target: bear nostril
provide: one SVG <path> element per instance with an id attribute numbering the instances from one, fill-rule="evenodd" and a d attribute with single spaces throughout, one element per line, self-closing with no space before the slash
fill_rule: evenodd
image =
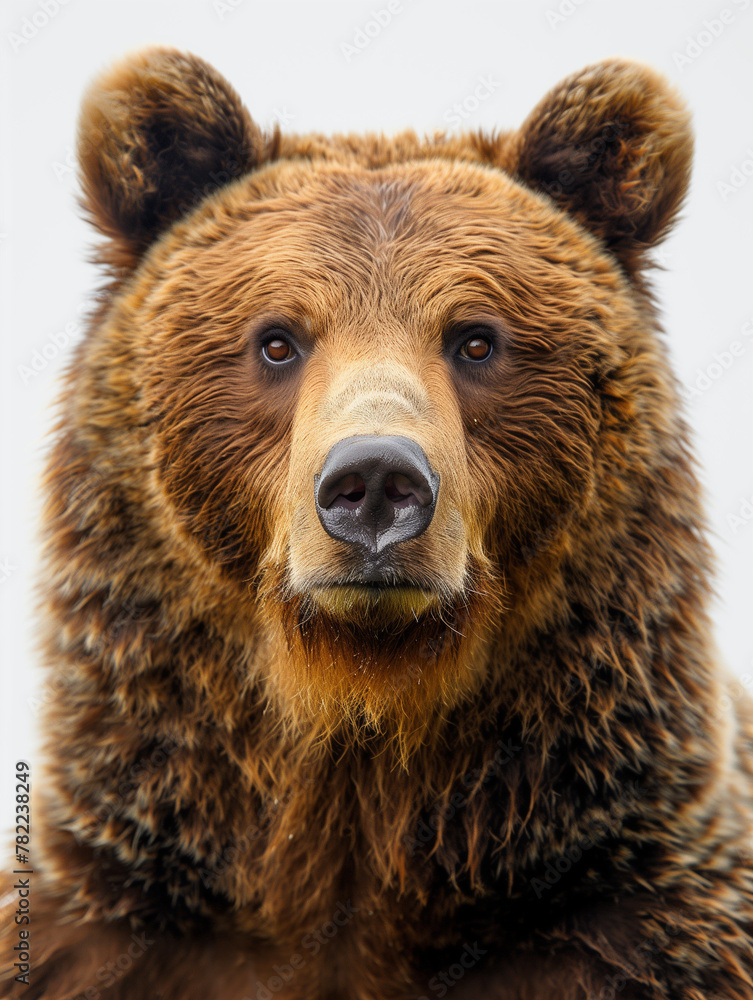
<path id="1" fill-rule="evenodd" d="M 340 507 L 351 508 L 356 506 L 362 502 L 366 493 L 366 488 L 364 483 L 360 476 L 356 475 L 347 475 L 341 482 L 336 485 L 337 494 L 332 502 L 328 505 L 329 509 L 340 506 Z"/>
<path id="2" fill-rule="evenodd" d="M 421 502 L 416 495 L 414 485 L 409 478 L 398 473 L 395 473 L 388 476 L 384 486 L 385 494 L 394 506 L 401 507 L 412 505 L 421 505 Z"/>

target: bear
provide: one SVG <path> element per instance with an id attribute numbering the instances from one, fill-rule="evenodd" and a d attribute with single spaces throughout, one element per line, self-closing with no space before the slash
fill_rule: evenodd
<path id="1" fill-rule="evenodd" d="M 712 563 L 691 443 L 650 283 L 653 252 L 677 220 L 689 182 L 693 141 L 689 112 L 673 86 L 645 64 L 610 58 L 565 78 L 514 131 L 299 136 L 261 130 L 224 77 L 195 55 L 155 46 L 126 57 L 96 80 L 83 100 L 78 137 L 82 206 L 103 240 L 95 255 L 105 274 L 86 334 L 69 363 L 44 481 L 45 572 L 39 619 L 47 671 L 44 772 L 19 765 L 16 859 L 4 906 L 2 995 L 53 1000 L 432 1000 L 749 1000 L 753 995 L 753 711 L 717 657 L 708 612 Z"/>

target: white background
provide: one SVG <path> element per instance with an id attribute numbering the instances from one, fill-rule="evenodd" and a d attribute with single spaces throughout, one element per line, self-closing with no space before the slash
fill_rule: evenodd
<path id="1" fill-rule="evenodd" d="M 736 674 L 753 676 L 750 569 L 753 541 L 753 409 L 751 405 L 753 365 L 753 177 L 753 93 L 753 3 L 748 0 L 580 0 L 462 0 L 401 0 L 399 12 L 359 51 L 354 44 L 383 1 L 257 0 L 5 0 L 0 18 L 3 83 L 2 164 L 4 185 L 0 216 L 2 343 L 2 531 L 0 535 L 0 655 L 2 659 L 0 774 L 0 823 L 9 822 L 13 763 L 20 757 L 35 763 L 40 681 L 35 667 L 33 601 L 37 477 L 53 415 L 51 404 L 71 347 L 62 347 L 35 376 L 20 372 L 74 329 L 99 277 L 86 258 L 94 236 L 77 215 L 72 153 L 79 100 L 88 80 L 125 51 L 155 41 L 189 49 L 213 63 L 235 85 L 259 123 L 298 131 L 433 130 L 446 127 L 454 104 L 461 103 L 468 128 L 515 128 L 552 84 L 590 62 L 619 54 L 648 62 L 677 82 L 694 113 L 697 147 L 693 185 L 681 222 L 668 242 L 655 282 L 676 369 L 683 384 L 703 387 L 687 404 L 707 495 L 712 542 L 719 556 L 718 595 L 714 615 L 722 656 Z M 736 340 L 745 348 L 728 368 L 712 368 L 705 381 L 698 378 Z M 472 96 L 480 77 L 493 80 L 491 95 L 474 107 Z M 718 16 L 725 8 L 733 14 L 725 26 Z"/>

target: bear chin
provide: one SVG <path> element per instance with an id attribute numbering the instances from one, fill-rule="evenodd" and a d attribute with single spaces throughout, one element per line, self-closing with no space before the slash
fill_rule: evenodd
<path id="1" fill-rule="evenodd" d="M 371 627 L 383 624 L 407 622 L 417 619 L 428 612 L 439 609 L 441 602 L 438 593 L 411 585 L 393 585 L 362 583 L 353 583 L 322 587 L 313 587 L 310 592 L 310 599 L 316 607 L 326 611 L 336 619 L 349 622 L 367 622 Z"/>

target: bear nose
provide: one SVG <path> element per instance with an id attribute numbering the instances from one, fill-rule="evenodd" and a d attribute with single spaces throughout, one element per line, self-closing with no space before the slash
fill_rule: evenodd
<path id="1" fill-rule="evenodd" d="M 426 530 L 434 515 L 439 485 L 439 475 L 433 471 L 423 450 L 416 442 L 401 436 L 362 435 L 346 438 L 335 444 L 328 453 L 320 474 L 315 477 L 315 500 L 317 513 L 324 529 L 333 538 L 365 547 L 370 553 L 377 554 L 389 546 L 416 537 Z"/>

